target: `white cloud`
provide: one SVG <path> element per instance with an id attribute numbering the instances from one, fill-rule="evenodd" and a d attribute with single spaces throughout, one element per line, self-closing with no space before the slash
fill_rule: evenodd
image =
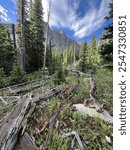
<path id="1" fill-rule="evenodd" d="M 87 1 L 87 4 L 85 1 L 77 0 L 50 0 L 52 1 L 51 10 L 50 25 L 61 28 L 59 27 L 64 27 L 68 28 L 74 32 L 75 37 L 80 38 L 82 38 L 91 34 L 101 27 L 102 26 L 104 22 L 104 18 L 108 13 L 108 5 L 111 0 L 101 0 L 99 8 L 96 8 L 95 0 Z M 81 2 L 85 4 L 86 6 L 86 11 L 84 16 L 80 17 L 79 12 L 77 11 Z M 45 15 L 44 16 L 44 20 L 47 21 L 48 0 L 42 0 Z"/>
<path id="2" fill-rule="evenodd" d="M 8 14 L 7 16 L 8 11 L 0 5 L 0 21 L 5 21 L 5 22 L 9 21 Z"/>

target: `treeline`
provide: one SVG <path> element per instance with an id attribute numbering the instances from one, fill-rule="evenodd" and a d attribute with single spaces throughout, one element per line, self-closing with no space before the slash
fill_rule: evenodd
<path id="1" fill-rule="evenodd" d="M 107 28 L 106 26 L 104 34 L 98 46 L 94 35 L 89 45 L 85 42 L 81 44 L 81 49 L 77 51 L 74 45 L 69 49 L 54 50 L 52 42 L 48 40 L 46 55 L 45 52 L 45 37 L 46 29 L 44 29 L 44 23 L 43 19 L 44 15 L 44 11 L 42 7 L 42 0 L 17 0 L 18 19 L 16 24 L 8 25 L 10 24 L 0 24 L 0 81 L 1 87 L 7 86 L 1 81 L 6 77 L 11 77 L 9 84 L 22 82 L 25 80 L 22 78 L 24 74 L 33 73 L 36 71 L 41 70 L 43 74 L 47 72 L 50 75 L 55 74 L 56 82 L 64 81 L 65 75 L 65 68 L 69 66 L 74 66 L 86 73 L 88 69 L 93 70 L 99 66 L 105 64 L 112 67 L 113 49 L 113 26 L 112 22 Z M 113 5 L 114 4 L 110 3 L 110 10 L 109 15 L 104 19 L 109 20 L 113 18 Z M 46 70 L 42 67 L 45 66 Z M 46 59 L 46 61 L 43 60 Z"/>

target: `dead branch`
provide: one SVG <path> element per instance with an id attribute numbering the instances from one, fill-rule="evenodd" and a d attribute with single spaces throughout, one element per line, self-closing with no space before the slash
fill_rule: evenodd
<path id="1" fill-rule="evenodd" d="M 78 133 L 75 131 L 73 131 L 69 133 L 65 133 L 62 135 L 62 139 L 63 138 L 74 135 L 77 140 L 77 141 L 79 145 L 80 150 L 84 150 L 84 147 Z"/>
<path id="2" fill-rule="evenodd" d="M 62 108 L 65 102 L 64 100 L 63 102 L 61 102 L 55 111 L 52 115 L 51 119 L 50 117 L 49 126 L 49 130 L 46 140 L 45 145 L 45 149 L 47 150 L 49 146 L 51 143 L 52 136 L 54 128 L 54 126 L 56 122 L 56 120 L 58 116 L 59 115 Z"/>

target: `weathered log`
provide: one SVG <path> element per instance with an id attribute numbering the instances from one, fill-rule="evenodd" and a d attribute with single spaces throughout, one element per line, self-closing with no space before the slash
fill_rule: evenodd
<path id="1" fill-rule="evenodd" d="M 26 111 L 28 107 L 31 100 L 31 97 L 26 95 L 27 96 L 25 96 L 19 101 L 18 102 L 16 106 L 15 106 L 13 110 L 10 114 L 6 116 L 2 122 L 0 122 L 0 136 L 1 134 L 0 141 L 0 149 L 3 150 L 11 150 L 13 149 L 15 144 L 17 140 L 18 134 L 20 130 L 23 119 L 26 113 Z"/>
<path id="2" fill-rule="evenodd" d="M 20 137 L 19 144 L 19 148 L 22 150 L 38 150 L 38 148 L 35 144 L 35 143 L 32 138 L 31 138 L 27 132 L 26 131 L 22 137 Z"/>
<path id="3" fill-rule="evenodd" d="M 13 91 L 13 94 L 17 95 L 18 94 L 25 94 L 33 90 L 42 86 L 41 84 L 37 84 L 37 85 L 32 86 L 24 88 L 23 88 L 16 90 Z"/>
<path id="4" fill-rule="evenodd" d="M 55 111 L 52 115 L 51 119 L 50 117 L 49 126 L 49 130 L 46 140 L 45 145 L 45 149 L 48 150 L 48 148 L 51 143 L 52 136 L 54 128 L 54 126 L 56 122 L 56 120 L 58 116 L 59 115 L 62 108 L 65 102 L 64 100 L 63 102 L 61 102 Z"/>
<path id="5" fill-rule="evenodd" d="M 62 87 L 64 86 L 59 85 L 61 86 L 58 86 L 50 90 L 49 90 L 42 94 L 40 94 L 34 97 L 32 100 L 33 104 L 35 102 L 40 102 L 42 100 L 47 100 L 47 99 L 57 95 L 62 92 L 64 88 Z"/>
<path id="6" fill-rule="evenodd" d="M 10 114 L 5 117 L 5 118 L 1 120 L 0 125 L 0 136 L 1 134 L 0 141 L 0 149 L 3 150 L 13 150 L 15 144 L 17 140 L 19 132 L 21 128 L 22 127 L 26 127 L 27 120 L 31 115 L 31 114 L 33 111 L 35 107 L 34 105 L 34 108 L 32 106 L 33 104 L 42 100 L 45 100 L 51 97 L 60 93 L 63 89 L 63 87 L 61 86 L 57 86 L 59 87 L 54 88 L 50 90 L 49 90 L 43 94 L 38 95 L 32 98 L 31 96 L 25 96 L 21 99 L 18 102 Z"/>
<path id="7" fill-rule="evenodd" d="M 63 98 L 55 111 L 52 115 L 52 116 L 49 121 L 49 130 L 46 140 L 45 145 L 45 149 L 48 150 L 48 148 L 51 143 L 51 141 L 54 129 L 54 125 L 56 124 L 56 120 L 62 109 L 64 105 L 67 101 L 67 100 L 73 96 L 72 94 L 74 94 L 76 92 L 77 88 L 78 87 L 80 82 L 79 81 L 78 79 L 78 83 L 75 85 L 71 87 L 67 93 L 67 95 L 65 95 L 64 100 Z"/>

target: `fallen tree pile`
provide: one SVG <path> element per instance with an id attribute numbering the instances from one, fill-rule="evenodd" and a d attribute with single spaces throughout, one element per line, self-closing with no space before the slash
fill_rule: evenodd
<path id="1" fill-rule="evenodd" d="M 29 134 L 28 130 L 26 130 L 27 128 L 28 122 L 33 113 L 34 114 L 35 114 L 37 110 L 36 109 L 42 108 L 42 103 L 51 98 L 59 96 L 60 101 L 59 101 L 57 106 L 56 108 L 51 114 L 44 122 L 40 128 L 34 128 L 38 131 L 36 133 L 35 131 L 35 136 L 40 136 L 41 134 L 45 134 L 46 136 L 42 145 L 44 149 L 48 150 L 52 142 L 53 134 L 56 127 L 58 131 L 63 139 L 70 136 L 74 137 L 72 141 L 71 148 L 73 148 L 75 139 L 77 139 L 78 148 L 81 150 L 85 150 L 84 145 L 86 145 L 86 143 L 80 139 L 80 136 L 76 130 L 72 130 L 71 132 L 65 133 L 60 129 L 60 126 L 69 126 L 65 124 L 67 123 L 59 123 L 58 118 L 65 105 L 68 103 L 75 94 L 80 84 L 80 76 L 83 75 L 87 75 L 77 71 L 75 72 L 74 70 L 76 77 L 77 83 L 67 88 L 65 88 L 61 85 L 49 90 L 46 90 L 43 94 L 39 94 L 35 95 L 29 94 L 20 97 L 12 111 L 3 118 L 0 121 L 0 149 L 3 150 L 20 150 L 18 149 L 25 150 L 36 150 L 40 149 L 36 146 L 35 142 L 35 138 L 33 134 Z M 82 113 L 82 112 L 87 116 L 96 117 L 101 119 L 109 123 L 112 123 L 112 117 L 110 117 L 108 112 L 104 110 L 100 111 L 100 104 L 97 102 L 95 92 L 96 94 L 96 86 L 94 80 L 92 76 L 88 76 L 90 80 L 90 96 L 89 103 L 92 103 L 92 105 L 88 105 L 86 106 L 82 103 L 83 106 L 80 111 L 79 107 L 79 104 L 72 106 L 75 106 L 76 110 Z M 37 118 L 33 120 L 40 126 L 39 122 L 40 122 L 41 119 L 37 120 Z M 84 112 L 85 108 L 89 109 L 89 113 L 88 110 Z M 96 113 L 90 113 L 90 111 L 94 111 Z M 45 133 L 46 128 L 47 129 L 47 133 Z M 40 115 L 44 118 L 46 117 L 44 116 Z M 69 121 L 70 118 L 66 119 Z M 97 110 L 97 106 L 99 106 L 98 108 Z M 39 114 L 35 116 L 39 116 Z"/>
<path id="2" fill-rule="evenodd" d="M 62 86 L 58 86 L 58 87 L 52 89 L 44 93 L 45 94 L 38 95 L 32 98 L 31 95 L 27 95 L 22 97 L 21 100 L 19 100 L 17 104 L 14 108 L 11 113 L 7 114 L 0 122 L 0 136 L 1 134 L 0 141 L 0 149 L 3 150 L 11 150 L 13 149 L 18 137 L 18 135 L 21 129 L 23 128 L 25 120 L 30 117 L 31 114 L 29 110 L 33 107 L 33 104 L 42 100 L 45 100 L 63 91 L 63 87 Z M 28 117 L 28 113 L 30 113 L 29 115 Z"/>

